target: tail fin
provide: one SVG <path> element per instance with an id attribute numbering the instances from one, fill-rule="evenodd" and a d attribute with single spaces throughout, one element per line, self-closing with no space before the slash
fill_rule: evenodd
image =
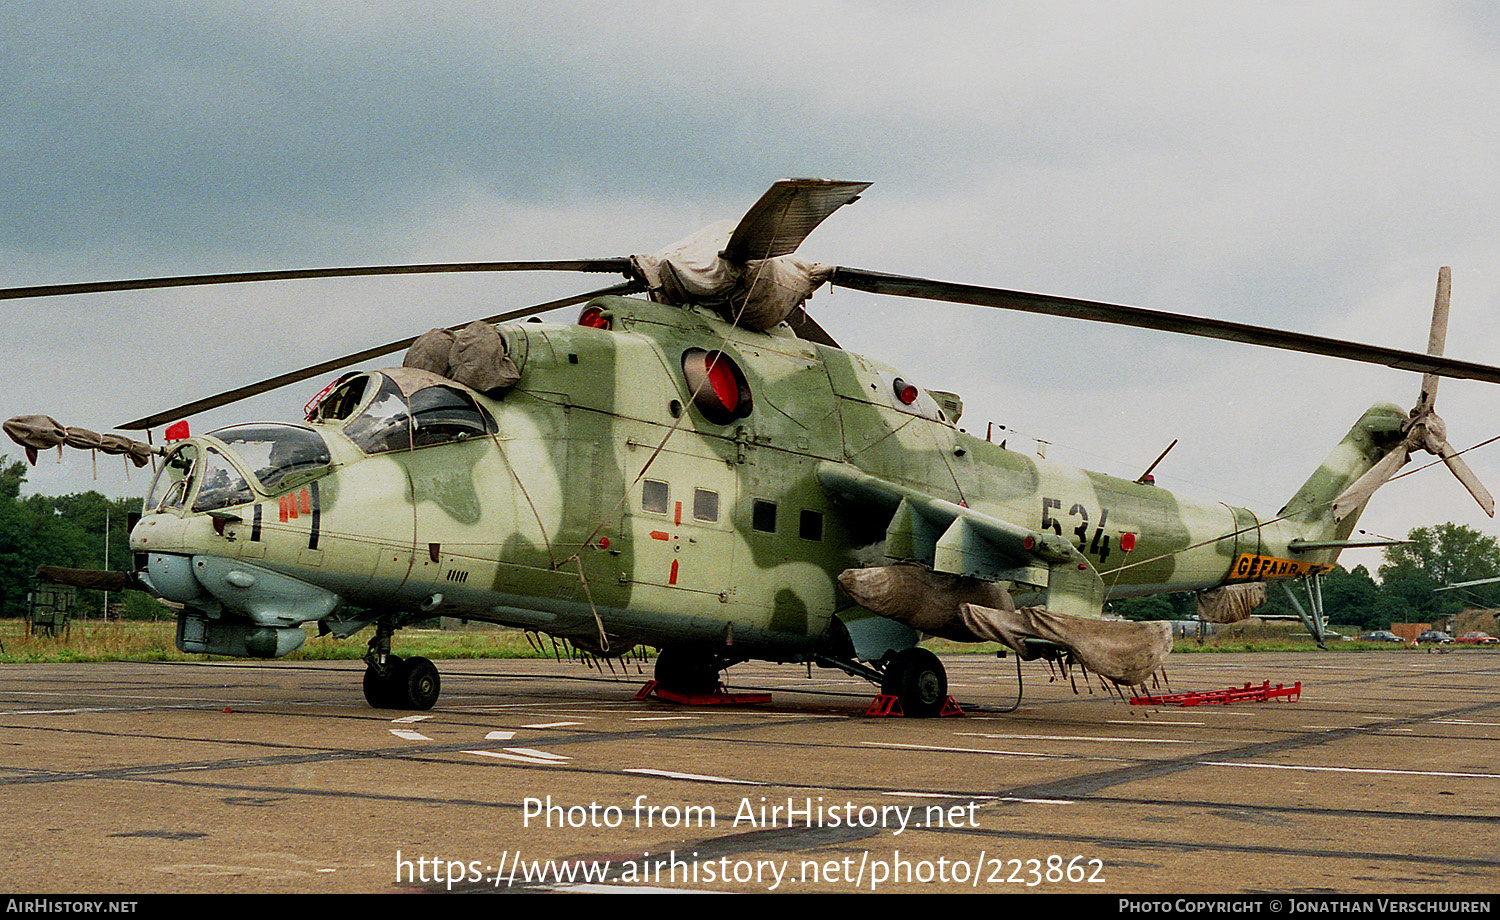
<path id="1" fill-rule="evenodd" d="M 1292 522 L 1307 525 L 1304 538 L 1309 541 L 1338 541 L 1347 539 L 1352 532 L 1363 505 L 1339 521 L 1334 520 L 1333 502 L 1347 488 L 1381 459 L 1404 436 L 1403 425 L 1409 416 L 1406 411 L 1390 403 L 1380 403 L 1369 408 L 1328 457 L 1280 512 L 1278 516 Z"/>

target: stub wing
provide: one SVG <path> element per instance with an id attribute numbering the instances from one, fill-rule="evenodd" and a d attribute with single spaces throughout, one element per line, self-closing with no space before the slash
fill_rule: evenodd
<path id="1" fill-rule="evenodd" d="M 821 484 L 844 503 L 883 509 L 891 513 L 884 540 L 885 555 L 893 561 L 921 566 L 960 585 L 965 578 L 988 583 L 1008 582 L 1040 589 L 1047 610 L 1071 616 L 1099 617 L 1105 597 L 1103 581 L 1088 559 L 1070 542 L 1054 534 L 1038 532 L 855 470 L 839 464 L 822 464 L 818 473 Z"/>

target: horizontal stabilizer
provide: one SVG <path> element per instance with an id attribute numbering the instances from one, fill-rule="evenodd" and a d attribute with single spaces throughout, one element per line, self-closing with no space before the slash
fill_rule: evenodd
<path id="1" fill-rule="evenodd" d="M 1373 548 L 1408 544 L 1412 541 L 1397 539 L 1362 539 L 1358 540 L 1338 540 L 1310 541 L 1294 540 L 1288 544 L 1288 548 L 1292 553 L 1329 549 Z"/>

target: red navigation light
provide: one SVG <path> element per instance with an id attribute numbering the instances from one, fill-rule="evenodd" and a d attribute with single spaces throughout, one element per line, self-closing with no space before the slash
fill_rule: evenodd
<path id="1" fill-rule="evenodd" d="M 898 400 L 905 405 L 910 405 L 915 402 L 919 395 L 919 391 L 917 387 L 906 382 L 900 378 L 896 378 L 893 385 L 894 392 Z"/>
<path id="2" fill-rule="evenodd" d="M 1136 535 L 1132 532 L 1124 532 L 1120 534 L 1119 543 L 1120 549 L 1125 552 L 1130 552 L 1134 550 L 1136 542 Z"/>
<path id="3" fill-rule="evenodd" d="M 164 435 L 167 441 L 175 441 L 188 439 L 190 437 L 189 424 L 185 419 L 176 423 L 166 428 Z"/>

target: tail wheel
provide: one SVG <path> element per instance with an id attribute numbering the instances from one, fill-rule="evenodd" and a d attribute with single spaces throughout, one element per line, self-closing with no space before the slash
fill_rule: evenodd
<path id="1" fill-rule="evenodd" d="M 945 669 L 936 655 L 924 648 L 913 647 L 898 652 L 886 666 L 881 685 L 882 693 L 899 698 L 904 715 L 915 717 L 932 717 L 940 713 L 948 695 Z"/>

